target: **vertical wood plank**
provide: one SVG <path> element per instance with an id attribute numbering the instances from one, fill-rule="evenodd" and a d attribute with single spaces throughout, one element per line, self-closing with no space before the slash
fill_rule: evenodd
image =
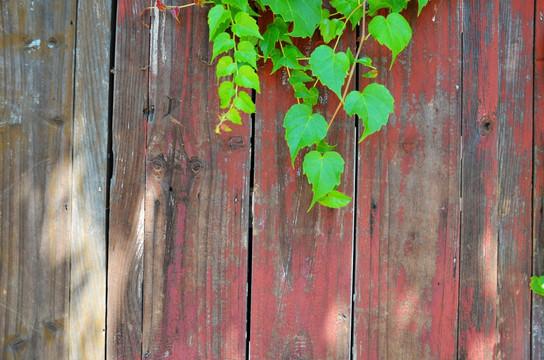
<path id="1" fill-rule="evenodd" d="M 269 61 L 260 73 L 262 93 L 257 97 L 255 144 L 254 226 L 251 306 L 250 353 L 252 359 L 348 359 L 350 355 L 350 331 L 353 228 L 353 200 L 347 207 L 340 209 L 330 209 L 317 204 L 308 212 L 312 197 L 311 188 L 302 172 L 302 160 L 306 151 L 301 151 L 292 169 L 289 150 L 285 141 L 284 117 L 289 108 L 296 103 L 284 68 L 271 75 L 272 67 Z M 341 113 L 334 122 L 326 140 L 331 144 L 338 144 L 337 150 L 345 158 L 345 169 L 339 191 L 353 197 L 355 129 L 353 119 Z M 329 121 L 338 103 L 338 99 L 333 92 L 321 92 L 318 110 Z M 354 45 L 356 34 L 352 33 L 338 47 L 338 51 L 344 51 L 347 44 Z M 319 44 L 309 42 L 307 47 L 310 51 Z"/>
<path id="2" fill-rule="evenodd" d="M 368 45 L 368 51 L 380 67 L 380 82 L 389 88 L 395 100 L 395 111 L 386 127 L 363 142 L 358 162 L 358 196 L 354 328 L 354 359 L 456 359 L 456 328 L 458 272 L 456 262 L 458 251 L 459 222 L 460 120 L 459 108 L 460 98 L 460 17 L 458 1 L 431 1 L 417 18 L 417 4 L 411 3 L 405 14 L 413 29 L 413 40 L 398 58 L 389 72 L 391 53 L 374 43 Z M 362 78 L 361 89 L 368 83 Z"/>
<path id="3" fill-rule="evenodd" d="M 0 191 L 0 359 L 62 359 L 68 356 L 69 299 L 70 283 L 71 155 L 73 75 L 73 60 L 76 1 L 72 0 L 27 2 L 0 1 L 0 146 L 0 168 L 1 174 Z"/>
<path id="4" fill-rule="evenodd" d="M 146 166 L 144 313 L 144 356 L 149 359 L 160 359 L 167 357 L 189 359 L 245 359 L 247 260 L 250 158 L 250 116 L 245 117 L 243 126 L 233 126 L 233 132 L 217 135 L 213 131 L 220 113 L 215 66 L 209 64 L 212 52 L 208 40 L 207 9 L 194 7 L 183 10 L 182 24 L 177 24 L 168 12 L 162 13 L 154 10 L 151 24 L 150 91 L 150 106 L 155 110 L 148 123 Z"/>
<path id="5" fill-rule="evenodd" d="M 113 172 L 111 182 L 108 263 L 107 316 L 107 346 L 106 350 L 108 359 L 140 359 L 142 339 L 142 289 L 143 267 L 144 224 L 145 170 L 145 133 L 147 118 L 149 112 L 147 86 L 148 82 L 149 30 L 138 18 L 139 12 L 151 3 L 147 0 L 120 0 L 117 7 L 114 83 L 113 118 L 112 131 Z"/>
<path id="6" fill-rule="evenodd" d="M 544 275 L 544 161 L 544 117 L 544 0 L 535 0 L 536 7 L 535 20 L 535 33 L 534 46 L 535 52 L 534 57 L 535 61 L 534 74 L 534 113 L 533 117 L 534 137 L 533 181 L 534 185 L 533 194 L 533 275 L 538 276 Z M 532 320 L 532 358 L 537 359 L 544 358 L 544 297 L 533 293 Z"/>
<path id="7" fill-rule="evenodd" d="M 72 222 L 70 312 L 70 359 L 105 359 L 106 273 L 106 212 L 108 125 L 111 27 L 111 1 L 78 1 L 76 58 L 74 112 L 73 153 Z"/>
<path id="8" fill-rule="evenodd" d="M 463 197 L 460 269 L 459 348 L 459 359 L 529 359 L 531 355 L 530 346 L 530 328 L 531 296 L 528 286 L 531 264 L 531 212 L 533 88 L 533 28 L 534 6 L 522 1 L 505 2 L 496 0 L 481 2 L 463 1 L 463 148 L 462 191 Z"/>

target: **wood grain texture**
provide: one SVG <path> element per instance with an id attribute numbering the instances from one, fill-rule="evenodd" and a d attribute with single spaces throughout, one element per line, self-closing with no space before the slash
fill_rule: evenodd
<path id="1" fill-rule="evenodd" d="M 272 67 L 269 61 L 260 73 L 262 93 L 257 97 L 255 148 L 254 226 L 251 306 L 250 351 L 251 359 L 349 359 L 350 350 L 351 281 L 353 234 L 353 200 L 347 207 L 340 209 L 330 209 L 317 204 L 308 212 L 312 197 L 311 188 L 302 172 L 302 159 L 307 150 L 301 151 L 292 169 L 289 150 L 285 141 L 284 115 L 295 102 L 284 68 L 271 75 Z M 355 131 L 354 120 L 341 112 L 334 122 L 326 139 L 331 144 L 339 144 L 336 150 L 345 158 L 345 169 L 339 191 L 353 197 Z M 329 121 L 339 101 L 334 93 L 321 90 L 320 100 L 316 110 Z M 339 44 L 338 51 L 345 51 L 346 44 L 355 45 L 355 33 L 345 35 L 346 42 Z M 309 42 L 303 46 L 309 52 L 320 43 Z"/>
<path id="2" fill-rule="evenodd" d="M 103 0 L 78 2 L 74 109 L 73 152 L 72 157 L 73 165 L 71 253 L 70 328 L 70 359 L 105 359 L 106 298 L 106 213 L 108 126 L 111 27 L 111 2 Z"/>
<path id="3" fill-rule="evenodd" d="M 534 140 L 533 151 L 534 156 L 533 164 L 533 275 L 538 276 L 544 275 L 544 153 L 544 41 L 544 0 L 535 0 L 536 6 L 535 20 L 534 59 L 535 63 L 534 70 L 534 89 L 533 93 L 534 101 L 534 110 L 533 121 L 534 131 L 533 142 Z M 532 359 L 538 359 L 544 358 L 544 297 L 533 293 L 532 314 Z"/>
<path id="4" fill-rule="evenodd" d="M 530 359 L 530 336 L 531 295 L 528 285 L 531 268 L 531 211 L 533 91 L 533 30 L 534 6 L 520 1 L 511 2 L 495 1 L 476 2 L 464 1 L 463 7 L 463 143 L 462 190 L 463 199 L 460 265 L 459 359 Z"/>
<path id="5" fill-rule="evenodd" d="M 142 0 L 120 0 L 117 5 L 117 22 L 115 54 L 113 117 L 112 131 L 113 173 L 111 181 L 108 264 L 107 319 L 107 346 L 106 350 L 108 359 L 140 359 L 142 338 L 142 289 L 143 267 L 144 226 L 145 168 L 145 129 L 149 112 L 147 87 L 148 79 L 147 67 L 149 56 L 149 30 L 138 17 L 140 11 L 149 5 L 150 1 Z"/>
<path id="6" fill-rule="evenodd" d="M 68 0 L 31 2 L 0 1 L 0 140 L 0 169 L 2 179 L 0 185 L 0 359 L 62 359 L 68 356 L 69 301 L 70 281 L 71 157 L 73 58 L 75 27 L 76 1 Z"/>
<path id="7" fill-rule="evenodd" d="M 234 126 L 232 132 L 218 135 L 213 132 L 220 114 L 215 65 L 208 65 L 212 52 L 208 40 L 207 9 L 195 7 L 183 10 L 182 22 L 178 25 L 169 13 L 153 12 L 151 28 L 150 78 L 149 82 L 150 104 L 155 113 L 148 123 L 146 167 L 144 312 L 143 353 L 147 359 L 177 358 L 182 359 L 245 359 L 248 218 L 249 213 L 250 139 L 250 116 L 244 116 L 244 126 Z"/>
<path id="8" fill-rule="evenodd" d="M 456 262 L 458 251 L 459 224 L 460 118 L 460 18 L 458 1 L 432 1 L 417 18 L 417 4 L 412 2 L 404 14 L 413 28 L 413 39 L 389 71 L 391 55 L 388 50 L 373 43 L 366 48 L 380 68 L 378 82 L 387 86 L 395 99 L 395 112 L 381 132 L 366 139 L 360 146 L 360 155 L 358 160 L 357 239 L 354 324 L 354 359 L 456 359 L 456 325 L 458 273 Z M 369 82 L 361 79 L 361 89 Z"/>

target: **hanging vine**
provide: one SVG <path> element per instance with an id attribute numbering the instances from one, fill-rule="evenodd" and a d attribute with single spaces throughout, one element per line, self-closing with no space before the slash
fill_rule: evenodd
<path id="1" fill-rule="evenodd" d="M 255 105 L 250 94 L 251 89 L 260 94 L 260 83 L 257 67 L 258 60 L 271 61 L 273 66 L 272 74 L 282 68 L 286 69 L 296 102 L 287 112 L 284 119 L 285 139 L 290 152 L 292 167 L 301 149 L 309 147 L 310 151 L 305 154 L 302 164 L 303 171 L 312 187 L 313 198 L 308 211 L 317 203 L 327 207 L 338 208 L 348 205 L 352 198 L 337 190 L 344 168 L 344 159 L 327 140 L 329 129 L 342 108 L 349 115 L 357 115 L 362 121 L 364 128 L 360 142 L 386 125 L 390 115 L 394 110 L 394 99 L 386 87 L 377 83 L 368 84 L 362 91 L 348 90 L 358 64 L 364 68 L 364 78 L 376 78 L 378 71 L 367 54 L 362 54 L 363 44 L 371 38 L 392 51 L 391 68 L 397 56 L 409 43 L 412 33 L 410 25 L 400 12 L 406 8 L 409 0 L 330 0 L 330 9 L 323 7 L 322 0 L 199 0 L 183 5 L 168 6 L 158 0 L 154 6 L 143 10 L 156 9 L 170 13 L 178 22 L 182 22 L 182 9 L 194 5 L 208 8 L 209 41 L 213 42 L 212 63 L 216 60 L 216 72 L 219 85 L 220 111 L 215 133 L 230 132 L 232 126 L 242 124 L 241 113 L 255 113 Z M 336 95 L 340 101 L 331 118 L 327 119 L 315 110 L 319 96 L 318 83 L 322 84 Z M 313 37 L 316 32 L 320 35 L 324 44 L 314 49 L 308 58 L 297 46 L 295 39 Z M 360 26 L 361 36 L 356 50 L 349 47 L 341 49 L 340 40 L 348 28 Z M 272 11 L 271 22 L 260 28 L 257 23 L 257 17 Z M 418 15 L 429 0 L 418 0 Z"/>

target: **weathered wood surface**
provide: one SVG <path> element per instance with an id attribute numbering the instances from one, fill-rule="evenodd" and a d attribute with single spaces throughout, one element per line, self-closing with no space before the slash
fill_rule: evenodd
<path id="1" fill-rule="evenodd" d="M 289 150 L 284 140 L 285 132 L 283 125 L 285 113 L 296 102 L 287 79 L 288 75 L 283 69 L 269 76 L 273 66 L 269 63 L 260 71 L 262 92 L 257 98 L 255 133 L 255 168 L 253 238 L 253 259 L 251 289 L 250 355 L 252 359 L 348 359 L 350 352 L 351 277 L 352 271 L 353 224 L 353 202 L 345 208 L 337 210 L 328 209 L 318 204 L 308 213 L 312 197 L 311 189 L 302 173 L 302 161 L 305 151 L 301 151 L 292 169 Z M 345 158 L 345 169 L 339 191 L 353 197 L 355 128 L 353 119 L 341 114 L 332 125 L 327 141 L 331 144 L 338 144 L 337 150 Z M 321 93 L 318 110 L 329 121 L 339 101 L 333 92 Z M 354 45 L 356 33 L 350 33 L 344 44 Z M 308 50 L 320 44 L 308 42 Z"/>
<path id="2" fill-rule="evenodd" d="M 68 359 L 69 304 L 70 284 L 71 158 L 73 74 L 76 4 L 75 0 L 52 0 L 31 2 L 9 1 L 0 2 L 0 164 L 1 179 L 0 186 L 0 359 Z"/>
<path id="3" fill-rule="evenodd" d="M 521 1 L 506 2 L 497 0 L 477 2 L 463 1 L 463 90 L 462 113 L 463 131 L 461 244 L 460 257 L 459 359 L 530 359 L 530 354 L 531 295 L 528 285 L 531 268 L 531 247 L 532 243 L 531 218 L 533 108 L 533 33 L 534 5 Z"/>
<path id="4" fill-rule="evenodd" d="M 534 47 L 535 51 L 534 58 L 535 62 L 534 71 L 534 88 L 533 92 L 534 102 L 534 117 L 533 154 L 534 155 L 533 164 L 533 271 L 532 275 L 539 276 L 544 274 L 544 120 L 544 7 L 544 0 L 536 0 L 535 27 L 535 32 Z M 531 330 L 532 338 L 532 359 L 539 359 L 544 358 L 544 297 L 534 294 L 533 297 L 532 326 Z"/>
<path id="5" fill-rule="evenodd" d="M 410 45 L 397 59 L 389 74 L 391 54 L 375 43 L 370 50 L 382 76 L 378 80 L 389 88 L 395 99 L 395 114 L 391 117 L 388 126 L 362 143 L 358 160 L 357 239 L 354 324 L 354 359 L 456 359 L 456 329 L 458 270 L 457 264 L 459 228 L 460 115 L 459 110 L 461 77 L 460 66 L 460 24 L 459 1 L 443 2 L 431 2 L 418 18 L 417 7 L 413 3 L 405 13 L 413 29 L 413 39 Z"/>
<path id="6" fill-rule="evenodd" d="M 250 116 L 243 118 L 244 126 L 233 126 L 233 131 L 219 135 L 213 133 L 220 111 L 215 66 L 210 66 L 212 52 L 208 40 L 207 9 L 194 7 L 184 10 L 181 24 L 177 24 L 169 13 L 152 12 L 149 91 L 150 107 L 155 110 L 147 126 L 145 232 L 145 249 L 143 355 L 150 359 L 174 358 L 185 359 L 246 359 L 246 339 L 247 244 L 248 239 L 250 159 Z"/>
<path id="7" fill-rule="evenodd" d="M 106 351 L 108 359 L 140 359 L 142 340 L 142 294 L 144 235 L 145 167 L 145 129 L 151 112 L 148 100 L 149 31 L 140 20 L 138 14 L 151 2 L 144 0 L 120 0 L 117 5 L 115 53 L 112 141 L 113 171 L 111 182 L 108 261 L 107 320 L 107 346 Z"/>
<path id="8" fill-rule="evenodd" d="M 111 17 L 112 2 L 104 0 L 78 2 L 77 17 L 77 26 L 76 63 L 74 97 L 74 114 L 72 166 L 72 214 L 70 298 L 70 359 L 103 359 L 105 355 L 106 303 L 106 223 L 107 165 L 110 67 Z"/>

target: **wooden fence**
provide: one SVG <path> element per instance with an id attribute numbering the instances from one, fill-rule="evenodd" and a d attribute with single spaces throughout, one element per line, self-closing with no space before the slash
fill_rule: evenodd
<path id="1" fill-rule="evenodd" d="M 318 207 L 307 213 L 311 192 L 304 177 L 291 167 L 282 125 L 284 113 L 293 102 L 281 71 L 269 77 L 271 67 L 265 64 L 256 114 L 228 134 L 213 134 L 218 112 L 217 86 L 207 33 L 206 10 L 196 7 L 184 10 L 181 24 L 155 11 L 140 19 L 138 15 L 152 1 L 0 0 L 0 359 L 283 359 L 544 359 L 544 299 L 529 292 L 529 276 L 544 273 L 544 0 L 446 0 L 432 0 L 418 19 L 414 5 L 405 12 L 414 30 L 414 40 L 398 59 L 391 73 L 382 70 L 379 81 L 387 85 L 396 99 L 396 110 L 386 129 L 357 145 L 361 126 L 345 115 L 334 123 L 332 136 L 347 160 L 342 190 L 355 198 L 347 208 L 334 210 Z M 389 65 L 387 50 L 375 45 L 368 49 L 382 69 Z M 336 100 L 321 101 L 320 112 L 331 115 Z M 367 82 L 361 77 L 355 86 L 362 88 Z M 355 32 L 346 43 L 356 42 Z"/>

